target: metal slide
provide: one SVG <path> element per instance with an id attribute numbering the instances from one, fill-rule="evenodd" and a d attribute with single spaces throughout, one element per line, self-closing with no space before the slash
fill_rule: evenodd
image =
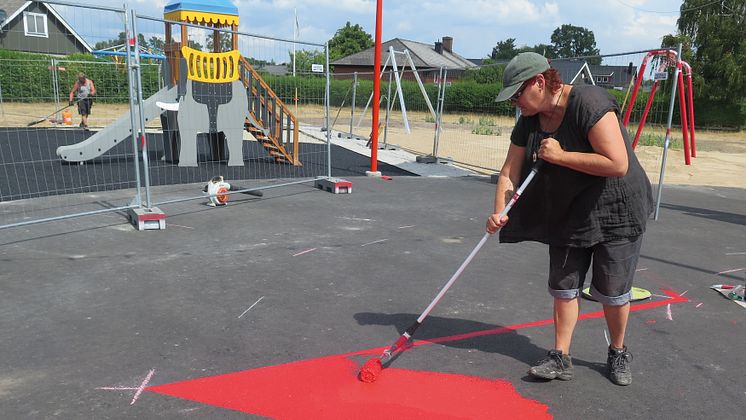
<path id="1" fill-rule="evenodd" d="M 126 113 L 119 118 L 114 122 L 82 142 L 72 145 L 57 147 L 56 154 L 62 159 L 69 162 L 81 162 L 90 160 L 99 157 L 110 149 L 131 136 L 131 123 L 130 114 Z M 178 102 L 178 86 L 163 88 L 143 102 L 144 110 L 144 115 L 147 122 L 160 115 L 164 111 L 155 104 L 160 101 L 169 103 Z"/>

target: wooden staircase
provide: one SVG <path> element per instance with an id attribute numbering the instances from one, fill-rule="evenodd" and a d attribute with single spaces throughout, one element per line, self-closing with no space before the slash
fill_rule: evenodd
<path id="1" fill-rule="evenodd" d="M 249 101 L 249 111 L 252 118 L 247 118 L 245 122 L 245 128 L 265 149 L 275 162 L 291 164 L 295 166 L 302 166 L 298 156 L 298 140 L 299 136 L 297 118 L 262 78 L 249 62 L 241 55 L 240 60 L 240 78 L 247 90 Z"/>

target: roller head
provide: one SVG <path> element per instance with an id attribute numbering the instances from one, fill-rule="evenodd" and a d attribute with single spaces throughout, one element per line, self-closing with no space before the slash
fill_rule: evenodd
<path id="1" fill-rule="evenodd" d="M 383 367 L 380 358 L 372 358 L 365 362 L 358 375 L 360 381 L 367 383 L 372 383 L 376 381 Z"/>

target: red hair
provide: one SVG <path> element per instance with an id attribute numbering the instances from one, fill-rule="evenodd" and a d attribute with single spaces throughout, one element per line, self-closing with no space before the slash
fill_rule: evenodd
<path id="1" fill-rule="evenodd" d="M 562 84 L 561 76 L 558 70 L 551 68 L 540 74 L 542 74 L 546 82 L 547 87 L 551 92 L 556 93 L 561 88 Z"/>

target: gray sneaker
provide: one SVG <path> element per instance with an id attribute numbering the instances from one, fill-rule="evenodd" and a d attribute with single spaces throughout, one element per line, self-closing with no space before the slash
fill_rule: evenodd
<path id="1" fill-rule="evenodd" d="M 609 378 L 614 384 L 624 386 L 630 385 L 632 381 L 632 374 L 629 366 L 633 358 L 631 353 L 628 352 L 626 345 L 621 349 L 616 349 L 609 347 L 607 362 L 607 366 Z"/>
<path id="2" fill-rule="evenodd" d="M 549 351 L 547 357 L 541 360 L 534 366 L 529 369 L 528 374 L 533 377 L 544 379 L 558 379 L 566 381 L 572 379 L 573 375 L 573 368 L 571 358 L 571 356 L 563 354 L 561 350 L 553 350 L 555 349 Z"/>

